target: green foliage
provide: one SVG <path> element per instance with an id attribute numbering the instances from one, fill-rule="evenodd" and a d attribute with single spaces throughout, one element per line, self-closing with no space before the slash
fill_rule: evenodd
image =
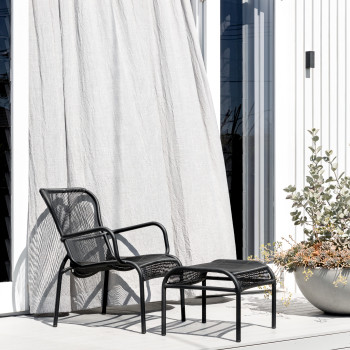
<path id="1" fill-rule="evenodd" d="M 332 150 L 325 151 L 323 155 L 319 144 L 318 130 L 310 129 L 312 143 L 310 147 L 311 155 L 306 178 L 306 186 L 298 192 L 295 186 L 291 185 L 284 189 L 288 194 L 286 198 L 292 202 L 291 218 L 295 226 L 303 226 L 307 241 L 297 242 L 289 235 L 289 239 L 281 238 L 290 245 L 288 249 L 283 249 L 282 244 L 275 242 L 272 246 L 268 244 L 261 247 L 261 257 L 250 257 L 262 261 L 272 263 L 278 268 L 279 276 L 284 271 L 293 272 L 299 267 L 303 267 L 306 281 L 312 276 L 312 269 L 319 267 L 331 269 L 338 268 L 350 268 L 350 178 L 339 172 L 337 162 Z M 339 284 L 346 284 L 347 278 L 341 275 L 333 284 L 336 288 Z"/>
<path id="2" fill-rule="evenodd" d="M 325 151 L 323 155 L 319 143 L 318 130 L 313 129 L 308 132 L 311 134 L 312 144 L 309 148 L 311 151 L 310 163 L 308 167 L 309 172 L 305 179 L 307 184 L 301 191 L 297 191 L 295 186 L 289 186 L 284 189 L 288 194 L 286 198 L 292 201 L 292 206 L 293 210 L 290 214 L 291 218 L 295 225 L 304 227 L 304 232 L 307 237 L 309 243 L 330 240 L 339 248 L 350 248 L 350 213 L 349 209 L 350 201 L 350 178 L 342 173 L 338 173 L 338 166 L 332 150 Z"/>

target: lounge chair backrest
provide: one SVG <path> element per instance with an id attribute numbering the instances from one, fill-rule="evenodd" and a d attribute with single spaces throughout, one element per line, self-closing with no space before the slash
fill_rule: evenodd
<path id="1" fill-rule="evenodd" d="M 40 189 L 40 193 L 47 205 L 49 210 L 52 215 L 58 230 L 62 238 L 66 238 L 69 235 L 103 226 L 102 225 L 99 206 L 97 198 L 90 192 L 83 188 L 67 188 L 63 189 Z M 64 241 L 68 254 L 73 261 L 79 264 L 84 263 L 96 263 L 112 259 L 113 255 L 111 246 L 109 245 L 103 232 L 96 232 L 91 234 L 65 240 Z"/>

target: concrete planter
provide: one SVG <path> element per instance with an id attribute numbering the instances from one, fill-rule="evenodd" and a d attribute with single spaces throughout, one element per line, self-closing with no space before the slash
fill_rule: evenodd
<path id="1" fill-rule="evenodd" d="M 309 302 L 319 309 L 327 313 L 338 314 L 350 314 L 350 269 L 330 269 L 321 268 L 311 269 L 313 274 L 308 281 L 305 281 L 303 272 L 304 268 L 300 267 L 295 272 L 295 277 L 298 287 Z M 333 283 L 337 280 L 340 273 L 347 278 L 347 284 L 345 285 L 340 282 L 336 288 Z"/>

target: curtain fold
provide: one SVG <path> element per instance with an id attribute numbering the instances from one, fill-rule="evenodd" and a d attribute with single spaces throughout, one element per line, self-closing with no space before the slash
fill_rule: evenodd
<path id="1" fill-rule="evenodd" d="M 32 313 L 52 312 L 53 308 L 58 267 L 64 255 L 64 250 L 52 221 L 38 192 L 40 187 L 86 187 L 95 193 L 100 201 L 104 225 L 113 229 L 148 221 L 159 221 L 167 228 L 172 253 L 178 256 L 184 264 L 200 263 L 218 258 L 235 258 L 235 244 L 221 146 L 208 84 L 189 0 L 63 0 L 31 0 L 30 51 L 30 172 L 29 235 L 29 275 L 30 309 Z M 97 275 L 86 279 L 65 278 L 63 282 L 63 297 L 60 310 L 65 311 L 101 306 L 101 275 Z M 162 236 L 157 230 L 149 228 L 138 232 L 130 232 L 121 240 L 123 254 L 135 254 L 163 250 Z M 113 304 L 125 304 L 138 302 L 138 278 L 134 272 L 111 274 L 109 302 Z M 161 280 L 147 282 L 147 300 L 159 300 Z"/>

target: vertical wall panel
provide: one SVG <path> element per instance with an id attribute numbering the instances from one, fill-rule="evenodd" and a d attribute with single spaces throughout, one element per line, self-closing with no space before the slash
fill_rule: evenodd
<path id="1" fill-rule="evenodd" d="M 278 240 L 291 234 L 299 240 L 304 237 L 300 229 L 295 230 L 290 219 L 291 203 L 285 200 L 285 194 L 282 189 L 290 184 L 295 184 L 299 190 L 303 187 L 310 155 L 308 148 L 310 140 L 307 130 L 313 127 L 320 129 L 320 136 L 323 150 L 331 148 L 338 155 L 339 171 L 347 170 L 348 176 L 350 169 L 350 87 L 350 55 L 349 51 L 350 43 L 350 0 L 275 0 L 275 128 L 276 147 L 275 152 L 275 199 L 276 203 L 275 216 L 276 238 Z M 305 67 L 305 51 L 315 51 L 315 68 L 308 72 Z"/>
<path id="2" fill-rule="evenodd" d="M 338 4 L 338 0 L 330 0 L 329 7 L 329 42 L 330 46 L 329 51 L 329 80 L 329 117 L 331 122 L 329 123 L 330 139 L 330 148 L 334 150 L 335 154 L 338 154 L 338 86 L 338 54 L 337 56 L 338 49 L 337 26 L 338 17 L 337 8 Z"/>
<path id="3" fill-rule="evenodd" d="M 321 34 L 322 22 L 321 17 L 322 5 L 322 1 L 318 0 L 313 0 L 313 38 L 313 49 L 315 52 L 315 59 L 316 63 L 319 67 L 319 69 L 313 72 L 312 87 L 312 93 L 313 115 L 313 123 L 316 128 L 322 129 L 322 114 L 321 103 L 322 79 L 321 58 L 322 38 Z"/>
<path id="4" fill-rule="evenodd" d="M 275 157 L 276 161 L 275 166 L 275 217 L 276 237 L 278 241 L 282 236 L 287 237 L 291 234 L 294 234 L 294 227 L 290 219 L 290 205 L 285 198 L 286 194 L 283 190 L 287 185 L 295 183 L 296 154 L 297 152 L 296 146 L 297 142 L 296 137 L 298 136 L 296 120 L 294 116 L 300 113 L 300 107 L 296 102 L 295 96 L 299 87 L 295 74 L 297 66 L 296 60 L 297 56 L 297 45 L 298 29 L 296 21 L 296 10 L 297 2 L 293 0 L 286 0 L 280 3 L 275 1 Z M 288 82 L 288 86 L 283 86 L 283 82 Z M 284 90 L 288 87 L 288 91 Z"/>
<path id="5" fill-rule="evenodd" d="M 321 76 L 321 98 L 320 102 L 321 112 L 321 122 L 320 129 L 321 139 L 323 150 L 326 150 L 330 148 L 330 129 L 329 106 L 329 78 L 330 74 L 329 57 L 329 8 L 330 0 L 321 0 L 321 29 L 320 27 L 321 45 L 319 59 L 319 68 Z M 329 172 L 326 173 L 329 175 Z"/>
<path id="6" fill-rule="evenodd" d="M 303 18 L 304 30 L 302 34 L 304 42 L 304 47 L 302 51 L 303 61 L 303 65 L 304 77 L 303 81 L 304 85 L 304 96 L 298 96 L 303 99 L 304 109 L 304 113 L 305 129 L 312 129 L 314 125 L 314 108 L 313 97 L 313 84 L 315 73 L 313 69 L 305 69 L 306 56 L 305 51 L 314 51 L 314 38 L 313 33 L 314 29 L 313 25 L 314 19 L 314 0 L 303 0 L 304 4 Z M 308 163 L 309 159 L 309 153 L 307 147 L 304 150 L 304 156 L 306 164 Z M 308 141 L 306 137 L 305 141 L 307 146 Z"/>
<path id="7" fill-rule="evenodd" d="M 314 103 L 313 99 L 314 93 L 314 78 L 317 73 L 312 69 L 306 69 L 306 51 L 314 51 L 314 0 L 304 0 L 304 10 L 303 14 L 304 30 L 303 34 L 304 38 L 304 48 L 302 52 L 303 62 L 302 68 L 304 73 L 304 95 L 297 95 L 299 99 L 303 99 L 304 111 L 304 126 L 302 134 L 304 139 L 304 146 L 303 150 L 304 156 L 304 163 L 300 165 L 303 166 L 303 186 L 306 186 L 305 176 L 307 171 L 307 166 L 310 160 L 310 155 L 311 153 L 308 147 L 310 146 L 310 141 L 309 134 L 304 131 L 306 130 L 310 130 L 315 126 Z M 297 238 L 299 240 L 306 239 L 301 226 L 297 226 L 298 234 Z"/>
<path id="8" fill-rule="evenodd" d="M 345 93 L 346 90 L 345 85 L 345 51 L 346 47 L 345 42 L 345 1 L 349 0 L 338 0 L 337 19 L 337 101 L 338 123 L 338 133 L 337 137 L 338 141 L 338 160 L 339 168 L 343 171 L 345 170 L 346 158 L 346 149 L 347 145 L 346 138 L 347 138 L 346 133 L 345 106 L 346 102 Z"/>
<path id="9" fill-rule="evenodd" d="M 296 87 L 294 99 L 296 107 L 296 114 L 299 118 L 294 118 L 296 127 L 295 142 L 294 146 L 296 150 L 295 157 L 295 168 L 291 170 L 295 172 L 294 184 L 299 187 L 304 186 L 304 163 L 305 137 L 304 133 L 305 125 L 305 107 L 304 103 L 305 91 L 305 63 L 305 39 L 304 35 L 305 29 L 304 13 L 305 5 L 305 0 L 295 1 L 295 14 L 294 12 L 296 34 L 295 43 L 295 68 L 294 77 Z M 295 239 L 299 240 L 303 238 L 302 230 L 298 227 L 294 227 L 296 236 Z M 276 109 L 275 119 L 278 119 L 278 113 Z M 275 31 L 279 31 L 277 27 Z M 276 83 L 276 90 L 278 87 Z"/>
<path id="10" fill-rule="evenodd" d="M 345 42 L 345 78 L 346 76 L 345 85 L 345 89 L 344 93 L 345 97 L 345 116 L 346 128 L 345 126 L 346 134 L 346 150 L 345 154 L 346 160 L 346 166 L 345 170 L 348 175 L 350 171 L 350 122 L 350 61 L 350 26 L 348 22 L 350 19 L 350 4 L 348 0 L 345 3 L 345 8 L 344 12 L 346 17 L 345 20 L 344 34 Z"/>
<path id="11" fill-rule="evenodd" d="M 254 156 L 254 166 L 255 170 L 254 185 L 254 189 L 260 189 L 260 179 L 263 175 L 261 171 L 260 161 L 261 161 L 260 153 L 260 148 L 262 144 L 260 136 L 262 135 L 260 131 L 263 124 L 261 117 L 264 113 L 261 113 L 261 107 L 263 104 L 263 100 L 261 100 L 260 89 L 259 83 L 254 84 L 255 107 L 254 120 L 255 120 L 254 125 L 255 130 L 254 137 L 254 154 L 259 156 Z M 260 16 L 258 2 L 258 0 L 254 0 L 254 66 L 254 81 L 259 82 L 261 77 L 260 75 L 261 69 L 260 65 L 262 54 L 261 50 L 263 46 L 259 44 L 261 39 Z M 254 226 L 254 241 L 259 243 L 254 248 L 254 254 L 259 256 L 259 249 L 261 242 L 260 243 L 259 227 L 263 227 L 263 218 L 260 214 L 259 208 L 261 204 L 261 200 L 260 191 L 254 199 L 254 211 L 255 215 Z"/>

